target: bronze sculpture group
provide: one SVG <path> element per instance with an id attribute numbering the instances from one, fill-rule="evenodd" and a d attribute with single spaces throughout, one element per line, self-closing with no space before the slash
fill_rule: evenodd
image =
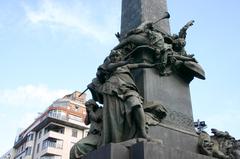
<path id="1" fill-rule="evenodd" d="M 159 76 L 169 76 L 173 72 L 177 74 L 187 82 L 189 82 L 195 77 L 202 79 L 205 79 L 205 75 L 203 70 L 196 60 L 193 54 L 187 54 L 184 48 L 186 44 L 185 38 L 187 29 L 194 23 L 190 21 L 180 30 L 179 34 L 170 35 L 155 27 L 155 22 L 144 22 L 138 27 L 130 31 L 125 35 L 116 34 L 119 40 L 119 44 L 111 50 L 109 56 L 104 60 L 103 64 L 98 67 L 96 76 L 88 86 L 88 89 L 91 91 L 92 99 L 86 103 L 87 113 L 87 124 L 91 123 L 90 131 L 87 137 L 82 139 L 72 147 L 69 158 L 74 159 L 80 158 L 89 152 L 109 143 L 117 143 L 136 138 L 144 138 L 147 140 L 152 140 L 147 134 L 146 126 L 153 124 L 158 124 L 167 114 L 166 108 L 159 103 L 147 103 L 140 94 L 131 73 L 133 69 L 145 68 L 154 69 L 159 73 Z M 153 57 L 149 62 L 141 62 L 134 57 L 142 47 Z M 104 105 L 101 109 L 96 103 L 96 102 Z"/>
<path id="2" fill-rule="evenodd" d="M 101 134 L 102 126 L 102 108 L 98 106 L 96 102 L 94 100 L 90 99 L 85 103 L 86 107 L 87 114 L 85 118 L 84 123 L 87 125 L 91 124 L 88 133 L 87 137 L 84 138 L 77 142 L 72 148 L 70 154 L 70 159 L 80 158 L 85 154 L 96 149 L 97 149 L 97 145 L 99 145 L 99 138 Z"/>
<path id="3" fill-rule="evenodd" d="M 207 132 L 203 131 L 199 133 L 198 145 L 199 151 L 202 154 L 209 156 L 211 156 L 222 159 L 240 159 L 240 140 L 237 140 L 233 137 L 227 132 L 220 131 L 216 129 L 211 129 L 211 132 L 215 135 L 210 136 Z"/>

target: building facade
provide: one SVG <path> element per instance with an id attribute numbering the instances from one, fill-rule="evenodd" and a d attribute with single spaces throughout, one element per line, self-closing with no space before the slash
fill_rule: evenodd
<path id="1" fill-rule="evenodd" d="M 80 92 L 75 91 L 74 93 L 67 95 L 62 98 L 57 100 L 50 106 L 26 129 L 18 135 L 13 147 L 14 153 L 14 159 L 69 159 L 69 152 L 74 143 L 87 135 L 88 127 L 83 122 L 86 115 L 86 110 L 84 105 L 86 96 L 84 94 L 79 98 Z"/>
<path id="2" fill-rule="evenodd" d="M 12 147 L 11 149 L 0 157 L 0 159 L 14 159 L 15 153 L 15 151 Z"/>

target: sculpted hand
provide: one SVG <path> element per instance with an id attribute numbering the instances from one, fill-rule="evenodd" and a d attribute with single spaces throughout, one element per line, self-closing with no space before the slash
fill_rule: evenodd
<path id="1" fill-rule="evenodd" d="M 189 21 L 186 25 L 187 26 L 192 26 L 194 22 L 194 20 Z"/>

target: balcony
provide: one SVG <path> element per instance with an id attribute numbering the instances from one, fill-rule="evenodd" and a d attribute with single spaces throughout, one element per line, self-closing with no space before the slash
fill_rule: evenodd
<path id="1" fill-rule="evenodd" d="M 48 112 L 48 117 L 49 117 L 61 120 L 66 121 L 68 120 L 66 116 L 66 114 L 64 114 L 64 113 L 57 110 L 53 110 Z"/>
<path id="2" fill-rule="evenodd" d="M 43 156 L 39 158 L 41 159 L 62 159 L 62 156 L 52 155 L 54 156 Z"/>
<path id="3" fill-rule="evenodd" d="M 59 140 L 54 138 L 49 138 L 45 140 L 44 140 L 42 144 L 42 150 L 49 148 L 51 148 L 62 149 L 63 147 L 63 140 Z"/>
<path id="4" fill-rule="evenodd" d="M 64 134 L 65 128 L 62 126 L 55 124 L 52 123 L 47 126 L 46 127 L 44 130 L 44 134 L 45 134 L 51 131 L 61 134 Z"/>

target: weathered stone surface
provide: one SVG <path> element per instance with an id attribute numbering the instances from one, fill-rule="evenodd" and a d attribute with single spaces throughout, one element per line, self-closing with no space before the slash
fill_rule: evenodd
<path id="1" fill-rule="evenodd" d="M 140 93 L 144 98 L 144 102 L 155 101 L 159 101 L 167 110 L 167 116 L 161 122 L 160 126 L 150 127 L 149 131 L 150 137 L 161 139 L 166 146 L 182 149 L 188 151 L 197 152 L 197 136 L 194 127 L 193 122 L 193 118 L 191 100 L 190 94 L 189 83 L 173 72 L 168 76 L 159 76 L 157 69 L 139 69 L 133 72 L 136 84 L 140 91 Z M 139 62 L 151 62 L 151 53 L 144 49 L 134 55 L 138 59 L 143 59 Z"/>
<path id="2" fill-rule="evenodd" d="M 161 104 L 164 105 L 168 112 L 166 118 L 161 122 L 168 125 L 174 128 L 177 128 L 182 129 L 188 131 L 195 132 L 193 124 L 193 120 L 192 109 L 190 94 L 189 84 L 185 82 L 185 81 L 175 74 L 174 73 L 168 76 L 159 76 L 154 69 L 143 69 L 143 74 L 142 74 L 144 81 L 143 79 L 142 84 L 144 87 L 144 91 L 142 91 L 144 96 L 144 100 L 147 101 L 160 101 Z M 140 78 L 136 76 L 136 79 Z"/>
<path id="3" fill-rule="evenodd" d="M 135 144 L 134 144 L 128 148 L 125 147 L 119 143 L 117 144 L 110 144 L 103 147 L 88 154 L 84 159 L 214 159 L 214 158 L 187 151 L 181 149 L 177 149 L 170 147 L 166 146 L 162 144 L 151 142 L 139 142 Z"/>
<path id="4" fill-rule="evenodd" d="M 91 152 L 86 156 L 82 159 L 129 159 L 129 150 L 125 147 L 120 144 L 117 144 L 111 143 L 96 150 Z"/>
<path id="5" fill-rule="evenodd" d="M 202 155 L 188 151 L 184 151 L 180 149 L 176 149 L 164 146 L 160 144 L 142 142 L 136 144 L 131 147 L 130 159 L 214 159 L 214 158 Z"/>
<path id="6" fill-rule="evenodd" d="M 184 151 L 188 151 L 196 153 L 200 153 L 198 151 L 197 145 L 198 141 L 198 137 L 195 133 L 191 133 L 187 131 L 184 131 L 180 129 L 167 127 L 168 126 L 163 124 L 159 126 L 153 126 L 149 127 L 149 135 L 153 138 L 161 139 L 163 142 L 164 146 L 177 149 L 180 149 Z"/>
<path id="7" fill-rule="evenodd" d="M 195 133 L 193 122 L 192 108 L 191 101 L 189 83 L 180 77 L 173 71 L 169 76 L 160 76 L 157 70 L 153 68 L 154 69 L 139 69 L 132 72 L 134 76 L 136 84 L 139 89 L 140 93 L 144 98 L 144 102 L 153 101 L 159 101 L 168 111 L 167 116 L 162 122 L 162 123 L 171 127 L 179 129 L 193 133 Z M 140 49 L 135 55 L 134 53 L 134 58 L 141 62 L 152 62 L 152 53 L 148 50 Z"/>
<path id="8" fill-rule="evenodd" d="M 166 0 L 122 0 L 122 8 L 121 27 L 121 34 L 123 34 L 123 35 L 133 28 L 135 28 L 143 22 L 146 21 L 155 21 L 159 19 L 162 15 L 163 13 L 167 11 L 167 7 Z M 166 19 L 158 23 L 157 22 L 157 27 L 163 29 L 165 32 L 170 33 L 169 21 Z"/>

